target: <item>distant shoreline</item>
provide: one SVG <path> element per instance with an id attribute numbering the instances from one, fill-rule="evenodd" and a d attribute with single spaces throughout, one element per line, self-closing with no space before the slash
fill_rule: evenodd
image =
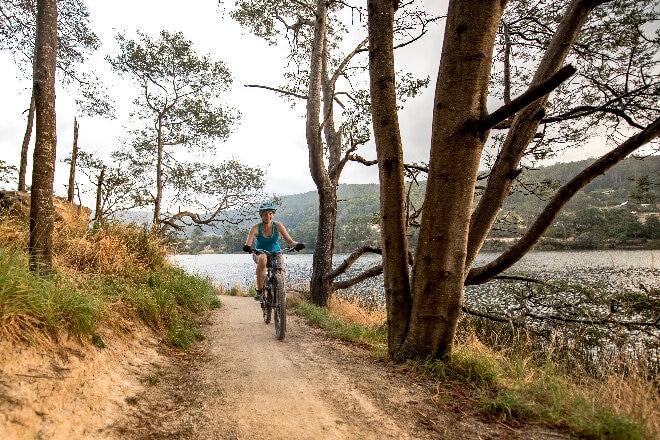
<path id="1" fill-rule="evenodd" d="M 564 251 L 568 252 L 581 251 L 660 251 L 660 240 L 648 240 L 644 243 L 615 244 L 597 247 L 586 247 L 572 246 L 568 243 L 553 239 L 551 243 L 543 241 L 535 246 L 530 252 L 560 252 Z M 497 239 L 489 239 L 481 249 L 481 252 L 489 252 L 496 253 L 505 250 L 513 240 Z M 221 255 L 244 254 L 240 249 L 232 252 L 203 251 L 194 253 L 186 252 L 178 252 L 170 251 L 168 255 Z M 309 252 L 302 252 L 299 254 L 312 254 L 314 249 L 309 249 Z M 344 254 L 347 252 L 335 252 L 335 254 Z M 498 244 L 492 242 L 498 242 Z"/>

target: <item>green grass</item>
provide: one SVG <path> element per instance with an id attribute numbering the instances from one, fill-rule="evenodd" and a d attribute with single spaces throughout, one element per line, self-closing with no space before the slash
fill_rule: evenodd
<path id="1" fill-rule="evenodd" d="M 37 340 L 40 336 L 53 337 L 64 331 L 103 349 L 105 344 L 95 331 L 102 320 L 111 319 L 107 312 L 108 304 L 120 303 L 133 310 L 139 319 L 162 335 L 169 344 L 175 347 L 186 349 L 195 341 L 203 338 L 195 319 L 198 314 L 221 305 L 216 290 L 208 279 L 186 273 L 181 269 L 165 265 L 156 270 L 145 272 L 135 271 L 133 278 L 95 275 L 79 276 L 74 273 L 66 276 L 56 275 L 48 279 L 40 277 L 28 270 L 27 256 L 0 248 L 0 332 L 7 336 L 30 341 Z"/>
<path id="2" fill-rule="evenodd" d="M 509 423 L 539 423 L 567 432 L 574 438 L 593 439 L 636 440 L 647 439 L 643 421 L 635 420 L 632 415 L 619 413 L 611 406 L 585 397 L 586 393 L 572 381 L 569 375 L 548 362 L 542 365 L 534 364 L 532 358 L 518 355 L 502 355 L 489 349 L 475 339 L 458 345 L 450 356 L 443 360 L 431 358 L 410 360 L 404 366 L 409 370 L 434 378 L 450 387 L 456 385 L 468 391 L 469 396 L 460 403 L 463 407 L 468 406 L 483 417 Z M 369 328 L 354 324 L 345 324 L 325 308 L 320 308 L 303 301 L 294 306 L 295 313 L 303 317 L 311 325 L 324 329 L 330 337 L 370 346 L 374 350 L 379 351 L 384 358 L 387 354 L 387 331 L 385 327 Z"/>
<path id="3" fill-rule="evenodd" d="M 169 329 L 167 336 L 168 343 L 174 347 L 183 349 L 187 349 L 195 342 L 203 339 L 203 335 L 194 321 L 182 319 L 182 320 L 175 322 Z"/>
<path id="4" fill-rule="evenodd" d="M 103 311 L 103 303 L 92 293 L 78 290 L 71 280 L 56 276 L 49 279 L 41 278 L 28 270 L 26 259 L 19 254 L 0 249 L 0 321 L 3 331 L 23 339 L 29 339 L 39 331 L 55 336 L 60 329 L 82 338 L 89 336 L 96 325 Z"/>
<path id="5" fill-rule="evenodd" d="M 166 339 L 171 346 L 187 349 L 193 342 L 203 338 L 194 318 L 201 312 L 221 306 L 216 290 L 207 278 L 191 275 L 178 268 L 172 267 L 165 267 L 159 271 L 149 272 L 130 280 L 115 278 L 107 280 L 101 284 L 101 291 L 103 296 L 109 299 L 120 300 L 129 305 L 146 324 L 166 335 Z"/>
<path id="6" fill-rule="evenodd" d="M 502 372 L 500 365 L 495 358 L 488 354 L 476 350 L 463 347 L 459 347 L 448 359 L 442 360 L 431 358 L 410 360 L 406 362 L 406 366 L 410 369 L 441 380 L 451 380 L 456 381 L 485 389 L 495 389 L 498 385 Z"/>
<path id="7" fill-rule="evenodd" d="M 371 327 L 366 327 L 356 324 L 346 324 L 334 316 L 325 308 L 317 307 L 309 303 L 303 301 L 297 303 L 294 307 L 295 313 L 304 317 L 307 322 L 312 325 L 323 329 L 327 332 L 329 336 L 342 340 L 368 345 L 377 350 L 387 344 L 387 331 L 385 326 Z"/>
<path id="8" fill-rule="evenodd" d="M 519 423 L 541 423 L 569 432 L 574 437 L 587 439 L 646 440 L 643 422 L 634 420 L 630 415 L 618 413 L 610 406 L 587 398 L 582 390 L 549 362 L 543 366 L 535 366 L 528 362 L 514 358 L 506 358 L 482 351 L 478 346 L 459 347 L 446 360 L 428 359 L 409 360 L 406 364 L 407 368 L 449 384 L 458 384 L 470 387 L 474 410 L 486 417 L 502 422 Z"/>
<path id="9" fill-rule="evenodd" d="M 571 434 L 580 438 L 593 439 L 608 439 L 631 440 L 646 438 L 643 425 L 633 420 L 627 414 L 620 414 L 605 405 L 586 398 L 572 385 L 562 377 L 551 373 L 544 372 L 540 376 L 526 382 L 514 382 L 511 386 L 501 388 L 492 398 L 481 398 L 477 406 L 483 414 L 491 415 L 500 420 L 541 422 L 568 430 Z"/>

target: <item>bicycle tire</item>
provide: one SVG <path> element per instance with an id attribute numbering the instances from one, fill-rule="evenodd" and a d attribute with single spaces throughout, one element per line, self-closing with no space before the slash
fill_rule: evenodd
<path id="1" fill-rule="evenodd" d="M 273 296 L 276 300 L 276 306 L 274 312 L 274 318 L 276 334 L 277 339 L 281 341 L 285 338 L 286 330 L 286 296 L 284 286 L 284 282 L 281 274 L 275 273 L 273 280 Z"/>
<path id="2" fill-rule="evenodd" d="M 266 293 L 264 293 L 264 298 L 261 299 L 261 304 L 263 319 L 265 324 L 269 324 L 271 320 L 272 310 L 270 297 L 266 297 Z"/>

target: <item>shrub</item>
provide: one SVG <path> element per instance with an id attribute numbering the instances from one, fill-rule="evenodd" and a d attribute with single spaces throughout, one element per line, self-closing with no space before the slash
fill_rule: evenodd
<path id="1" fill-rule="evenodd" d="M 6 215 L 0 216 L 0 333 L 10 338 L 35 340 L 41 338 L 51 339 L 61 332 L 68 332 L 101 347 L 103 343 L 94 330 L 102 318 L 116 328 L 125 330 L 131 328 L 130 319 L 139 319 L 157 331 L 174 346 L 186 347 L 201 335 L 195 324 L 195 314 L 220 306 L 216 290 L 208 279 L 186 273 L 182 270 L 171 266 L 166 260 L 166 251 L 159 238 L 146 229 L 128 225 L 114 224 L 90 231 L 84 228 L 85 222 L 76 217 L 73 226 L 69 227 L 61 219 L 54 238 L 54 261 L 55 275 L 48 279 L 40 278 L 28 270 L 27 243 L 13 242 L 12 247 L 2 245 L 17 238 L 13 230 L 17 230 L 22 241 L 27 239 L 25 218 Z"/>

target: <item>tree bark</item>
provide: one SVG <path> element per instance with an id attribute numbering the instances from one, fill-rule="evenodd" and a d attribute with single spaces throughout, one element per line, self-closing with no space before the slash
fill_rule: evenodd
<path id="1" fill-rule="evenodd" d="M 399 252 L 405 244 L 405 211 L 402 206 L 405 195 L 403 185 L 403 166 L 400 137 L 396 117 L 396 106 L 392 99 L 393 75 L 393 57 L 390 39 L 394 9 L 392 1 L 369 1 L 370 60 L 371 90 L 374 107 L 374 124 L 381 181 L 381 199 L 384 273 L 389 306 L 397 309 L 388 310 L 388 326 L 393 332 L 388 343 L 391 358 L 398 360 L 419 356 L 442 356 L 450 352 L 461 308 L 469 221 L 480 158 L 488 132 L 479 129 L 476 123 L 487 114 L 486 104 L 493 47 L 500 19 L 506 2 L 487 0 L 468 2 L 450 1 L 445 31 L 442 56 L 436 86 L 428 181 L 417 249 L 413 267 L 410 288 L 406 287 L 407 259 L 398 257 L 408 252 Z"/>
<path id="2" fill-rule="evenodd" d="M 103 202 L 102 204 L 103 197 L 102 197 L 106 166 L 103 166 L 100 171 L 97 181 L 96 201 L 95 206 L 95 211 L 94 224 L 97 229 L 102 225 L 103 221 Z"/>
<path id="3" fill-rule="evenodd" d="M 442 357 L 450 353 L 462 305 L 464 273 L 470 217 L 481 154 L 489 132 L 476 129 L 475 123 L 487 114 L 486 106 L 493 50 L 497 31 L 506 1 L 493 1 L 484 0 L 470 2 L 450 1 L 440 66 L 436 85 L 428 182 L 417 250 L 412 275 L 412 310 L 408 334 L 396 357 L 430 356 Z"/>
<path id="4" fill-rule="evenodd" d="M 310 172 L 316 186 L 319 197 L 319 218 L 316 247 L 313 257 L 313 269 L 310 284 L 310 291 L 312 302 L 318 306 L 326 307 L 330 294 L 330 283 L 324 276 L 332 270 L 332 254 L 334 247 L 334 230 L 337 208 L 337 202 L 335 189 L 324 162 L 324 152 L 320 119 L 322 102 L 321 97 L 324 67 L 327 9 L 326 0 L 317 0 L 316 17 L 310 64 L 309 87 L 308 92 L 306 122 L 306 136 L 309 153 L 309 162 Z"/>
<path id="5" fill-rule="evenodd" d="M 27 125 L 22 145 L 20 160 L 18 182 L 18 191 L 26 191 L 26 181 L 27 165 L 29 145 L 33 129 L 35 114 L 35 102 L 34 91 L 33 89 L 31 97 L 27 120 Z"/>
<path id="6" fill-rule="evenodd" d="M 78 133 L 79 125 L 77 122 L 77 118 L 74 117 L 74 125 L 73 140 L 71 160 L 69 176 L 68 195 L 67 200 L 72 204 L 74 200 L 75 178 L 76 164 L 78 152 Z"/>
<path id="7" fill-rule="evenodd" d="M 156 175 L 156 192 L 155 196 L 152 226 L 153 231 L 155 232 L 159 230 L 159 226 L 161 214 L 161 208 L 163 193 L 163 151 L 162 128 L 162 124 L 159 117 L 157 125 L 157 152 Z"/>
<path id="8" fill-rule="evenodd" d="M 316 305 L 322 307 L 327 307 L 332 291 L 332 280 L 327 275 L 332 272 L 332 266 L 334 247 L 334 234 L 337 212 L 337 199 L 334 187 L 318 187 L 319 203 L 319 220 L 317 232 L 317 238 L 315 250 L 313 256 L 313 265 L 312 276 L 310 282 L 310 289 L 312 302 Z"/>
<path id="9" fill-rule="evenodd" d="M 403 153 L 397 111 L 393 42 L 394 5 L 390 0 L 373 0 L 368 2 L 369 32 L 370 85 L 372 105 L 374 136 L 377 147 L 377 161 L 379 170 L 381 239 L 383 254 L 383 269 L 388 328 L 388 349 L 391 357 L 396 358 L 399 349 L 406 337 L 411 308 L 411 297 L 408 267 L 408 242 L 407 244 Z"/>
<path id="10" fill-rule="evenodd" d="M 30 221 L 30 240 L 29 245 L 30 269 L 44 276 L 49 276 L 52 270 L 52 251 L 54 223 L 53 186 L 56 151 L 55 77 L 57 45 L 57 0 L 37 0 L 37 20 L 36 47 L 34 65 L 34 82 L 33 87 L 35 99 L 36 121 L 36 131 L 32 179 Z"/>

